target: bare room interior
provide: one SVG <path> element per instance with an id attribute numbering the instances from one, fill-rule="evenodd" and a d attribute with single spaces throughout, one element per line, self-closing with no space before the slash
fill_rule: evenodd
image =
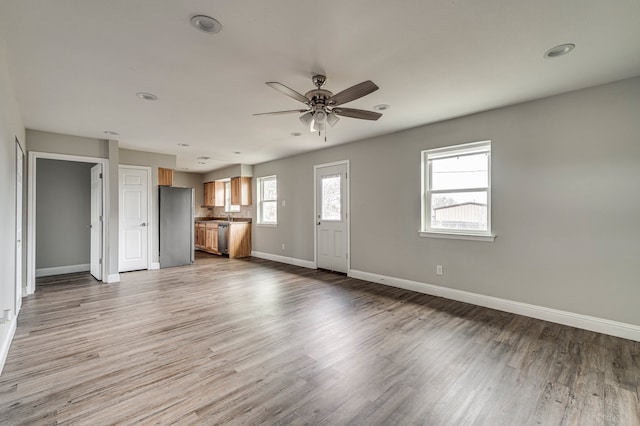
<path id="1" fill-rule="evenodd" d="M 640 425 L 640 31 L 638 2 L 564 1 L 407 2 L 274 0 L 270 2 L 2 0 L 0 10 L 0 424 L 211 424 Z"/>

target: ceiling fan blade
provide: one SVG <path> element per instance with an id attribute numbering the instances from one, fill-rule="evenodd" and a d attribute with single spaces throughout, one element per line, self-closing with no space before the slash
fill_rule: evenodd
<path id="1" fill-rule="evenodd" d="M 267 115 L 280 115 L 294 113 L 303 113 L 307 111 L 308 110 L 301 109 L 303 110 L 290 110 L 280 111 L 261 113 L 256 113 L 252 115 L 254 116 Z"/>
<path id="2" fill-rule="evenodd" d="M 371 120 L 378 120 L 382 115 L 381 113 L 370 111 L 363 110 L 359 109 L 345 108 L 334 108 L 333 111 L 336 115 L 347 117 L 360 119 Z"/>
<path id="3" fill-rule="evenodd" d="M 296 91 L 278 82 L 266 82 L 267 85 L 280 92 L 294 99 L 306 104 L 310 101 L 308 98 Z"/>
<path id="4" fill-rule="evenodd" d="M 337 106 L 357 99 L 369 94 L 379 89 L 379 87 L 371 81 L 369 80 L 358 84 L 342 91 L 334 95 L 327 100 L 328 104 Z"/>

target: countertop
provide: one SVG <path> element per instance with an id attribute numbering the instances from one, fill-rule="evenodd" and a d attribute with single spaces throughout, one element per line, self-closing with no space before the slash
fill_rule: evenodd
<path id="1" fill-rule="evenodd" d="M 214 222 L 217 223 L 226 223 L 230 224 L 235 223 L 250 223 L 252 222 L 251 218 L 233 218 L 232 216 L 231 220 L 227 220 L 226 218 L 219 218 L 215 217 L 209 218 L 205 217 L 195 218 L 195 222 L 198 223 Z"/>

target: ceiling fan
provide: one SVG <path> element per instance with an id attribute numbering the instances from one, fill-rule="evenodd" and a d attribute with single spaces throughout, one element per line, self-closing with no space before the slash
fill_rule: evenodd
<path id="1" fill-rule="evenodd" d="M 309 127 L 311 132 L 324 130 L 327 122 L 332 127 L 340 120 L 338 116 L 369 120 L 377 120 L 383 115 L 377 112 L 340 107 L 344 104 L 360 98 L 378 90 L 378 86 L 369 80 L 363 82 L 335 94 L 321 87 L 326 83 L 326 75 L 313 75 L 312 81 L 316 88 L 309 91 L 304 95 L 278 82 L 265 82 L 268 86 L 306 105 L 306 109 L 300 109 L 253 114 L 254 116 L 263 115 L 277 115 L 293 113 L 303 114 L 298 118 L 304 125 Z"/>

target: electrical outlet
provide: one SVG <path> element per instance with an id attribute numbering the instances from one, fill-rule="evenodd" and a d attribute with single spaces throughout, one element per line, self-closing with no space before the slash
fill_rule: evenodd
<path id="1" fill-rule="evenodd" d="M 443 275 L 443 266 L 441 265 L 437 265 L 436 270 L 437 275 Z"/>
<path id="2" fill-rule="evenodd" d="M 283 242 L 281 246 L 283 251 L 284 249 L 285 251 L 286 247 L 284 243 Z"/>

